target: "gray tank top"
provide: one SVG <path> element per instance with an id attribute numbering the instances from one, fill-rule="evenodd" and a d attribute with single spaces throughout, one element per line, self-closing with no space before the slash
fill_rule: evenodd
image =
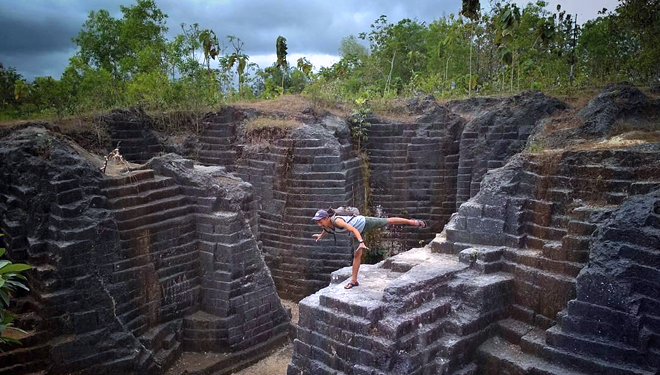
<path id="1" fill-rule="evenodd" d="M 361 233 L 364 229 L 366 220 L 364 216 L 360 215 L 352 216 L 337 216 L 335 215 L 330 218 L 332 224 L 335 226 L 334 231 L 338 233 L 348 232 L 346 229 L 337 227 L 335 223 L 336 219 L 340 218 L 350 225 L 354 227 Z"/>

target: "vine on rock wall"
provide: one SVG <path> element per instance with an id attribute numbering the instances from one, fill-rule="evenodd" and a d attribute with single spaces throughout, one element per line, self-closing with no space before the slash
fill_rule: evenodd
<path id="1" fill-rule="evenodd" d="M 351 134 L 362 166 L 364 193 L 364 206 L 363 215 L 371 215 L 371 188 L 370 181 L 371 171 L 368 154 L 363 147 L 365 142 L 368 141 L 368 132 L 371 124 L 368 120 L 368 116 L 372 113 L 371 109 L 367 106 L 367 100 L 362 98 L 355 101 L 357 107 L 354 111 L 349 121 L 350 123 Z M 365 240 L 369 245 L 370 250 L 363 252 L 362 263 L 369 264 L 374 264 L 384 259 L 386 253 L 382 248 L 382 235 L 380 231 L 372 231 L 365 234 Z"/>

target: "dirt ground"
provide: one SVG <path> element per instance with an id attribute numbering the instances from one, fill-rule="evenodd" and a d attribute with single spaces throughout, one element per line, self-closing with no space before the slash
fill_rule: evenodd
<path id="1" fill-rule="evenodd" d="M 293 343 L 289 342 L 284 346 L 274 352 L 274 353 L 253 365 L 233 374 L 237 375 L 285 375 L 289 363 L 293 353 Z M 298 304 L 292 301 L 282 300 L 282 304 L 286 307 L 291 309 L 292 317 L 292 322 L 296 324 L 298 323 Z"/>
<path id="2" fill-rule="evenodd" d="M 293 343 L 290 342 L 285 346 L 279 349 L 268 357 L 267 357 L 253 365 L 233 374 L 237 375 L 285 375 L 286 373 L 287 367 L 291 359 L 293 352 Z"/>

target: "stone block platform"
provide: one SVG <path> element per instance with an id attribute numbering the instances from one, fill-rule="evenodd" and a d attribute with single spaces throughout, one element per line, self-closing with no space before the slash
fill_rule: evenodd
<path id="1" fill-rule="evenodd" d="M 360 285 L 349 290 L 343 289 L 350 276 L 350 268 L 345 268 L 335 272 L 330 286 L 300 301 L 300 320 L 294 347 L 294 355 L 287 374 L 434 374 L 461 370 L 466 359 L 470 358 L 476 347 L 490 335 L 494 323 L 505 315 L 512 284 L 512 276 L 499 272 L 485 274 L 472 269 L 455 255 L 433 253 L 430 247 L 412 249 L 376 265 L 361 266 L 359 279 Z M 493 300 L 493 294 L 501 297 Z"/>

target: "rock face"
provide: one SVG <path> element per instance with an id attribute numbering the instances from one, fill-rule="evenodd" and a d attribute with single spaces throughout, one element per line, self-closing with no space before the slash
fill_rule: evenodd
<path id="1" fill-rule="evenodd" d="M 598 231 L 590 248 L 590 261 L 577 277 L 577 298 L 569 302 L 567 309 L 558 316 L 558 324 L 547 331 L 547 341 L 550 351 L 578 366 L 585 366 L 588 362 L 583 357 L 593 357 L 603 361 L 627 364 L 621 369 L 611 366 L 602 370 L 636 371 L 652 373 L 660 368 L 660 189 L 655 192 L 632 198 L 615 211 Z"/>
<path id="2" fill-rule="evenodd" d="M 304 126 L 286 130 L 275 126 L 248 134 L 245 123 L 249 120 L 267 114 L 230 107 L 204 116 L 199 137 L 185 153 L 195 157 L 204 165 L 221 165 L 253 185 L 258 207 L 258 239 L 280 294 L 283 298 L 299 300 L 327 285 L 332 271 L 351 264 L 354 245 L 344 236 L 316 243 L 311 236 L 319 230 L 310 219 L 316 209 L 349 205 L 359 207 L 372 216 L 413 217 L 429 221 L 431 230 L 395 227 L 380 231 L 371 246 L 394 254 L 430 242 L 460 204 L 477 194 L 482 176 L 490 169 L 501 167 L 513 154 L 521 151 L 539 120 L 565 108 L 565 104 L 536 92 L 526 92 L 507 99 L 486 98 L 452 102 L 442 107 L 430 97 L 408 103 L 407 109 L 419 114 L 414 121 L 393 123 L 376 117 L 369 118 L 369 140 L 362 146 L 368 157 L 363 159 L 358 158 L 347 121 L 331 115 L 314 116 L 312 111 L 306 111 L 296 117 Z"/>
<path id="3" fill-rule="evenodd" d="M 486 172 L 477 194 L 460 206 L 443 231 L 429 246 L 400 254 L 380 264 L 360 268 L 360 286 L 348 291 L 341 288 L 350 274 L 349 268 L 334 272 L 333 284 L 300 302 L 300 325 L 288 374 L 591 374 L 658 374 L 660 358 L 657 348 L 659 325 L 657 289 L 660 269 L 658 261 L 658 193 L 660 189 L 660 149 L 655 144 L 614 149 L 554 150 L 514 155 L 503 167 Z M 449 105 L 458 112 L 467 108 L 489 109 L 496 100 L 477 101 Z M 490 155 L 486 147 L 481 154 Z"/>
<path id="4" fill-rule="evenodd" d="M 217 358 L 197 365 L 198 373 L 229 371 L 261 356 L 288 336 L 289 322 L 257 245 L 253 228 L 258 224 L 251 187 L 220 168 L 193 167 L 192 162 L 173 155 L 151 160 L 144 168 L 119 177 L 106 176 L 79 153 L 85 153 L 64 138 L 55 136 L 42 127 L 31 127 L 10 133 L 3 138 L 0 165 L 3 181 L 0 190 L 1 222 L 10 258 L 35 266 L 28 276 L 31 292 L 19 298 L 13 308 L 20 315 L 18 320 L 27 333 L 22 339 L 23 347 L 0 353 L 0 373 L 23 374 L 45 371 L 50 374 L 135 373 L 163 374 L 178 359 L 185 360 L 199 352 L 217 352 Z"/>
<path id="5" fill-rule="evenodd" d="M 152 131 L 153 121 L 147 114 L 140 110 L 134 109 L 129 110 L 114 110 L 107 114 L 99 118 L 99 122 L 108 129 L 110 135 L 112 148 L 119 147 L 121 155 L 129 162 L 141 163 L 145 162 L 163 150 L 158 140 Z"/>
<path id="6" fill-rule="evenodd" d="M 256 115 L 229 107 L 219 112 L 207 115 L 204 124 L 205 130 L 198 139 L 201 146 L 200 160 L 204 163 L 224 165 L 253 186 L 257 200 L 256 205 L 258 236 L 265 258 L 281 297 L 294 300 L 298 300 L 327 285 L 332 271 L 351 264 L 352 259 L 349 238 L 342 236 L 317 243 L 311 235 L 321 231 L 311 219 L 317 209 L 344 205 L 364 206 L 364 187 L 361 170 L 361 163 L 354 153 L 346 122 L 332 115 L 317 119 L 304 118 L 301 126 L 290 130 L 275 127 L 249 132 L 245 130 L 245 120 Z"/>
<path id="7" fill-rule="evenodd" d="M 623 120 L 653 123 L 659 103 L 625 85 L 609 87 L 578 114 L 577 126 L 555 127 L 567 105 L 534 91 L 504 99 L 480 98 L 437 105 L 431 97 L 408 102 L 408 109 L 418 114 L 414 121 L 393 122 L 371 116 L 368 142 L 361 145 L 368 158 L 358 158 L 347 121 L 332 115 L 317 116 L 309 109 L 295 117 L 298 126 L 249 129 L 245 124 L 264 113 L 230 107 L 204 116 L 198 136 L 177 147 L 203 165 L 172 155 L 155 158 L 128 174 L 112 177 L 102 175 L 88 154 L 47 126 L 25 126 L 0 134 L 0 212 L 10 258 L 36 266 L 30 277 L 32 293 L 18 297 L 14 307 L 25 330 L 24 347 L 0 354 L 0 374 L 75 374 L 108 373 L 191 374 L 230 373 L 259 358 L 287 337 L 290 322 L 277 296 L 300 301 L 300 319 L 288 374 L 592 374 L 657 375 L 660 362 L 659 232 L 660 146 L 649 141 L 607 149 L 603 142 Z M 378 264 L 361 266 L 358 287 L 345 291 L 353 245 L 345 236 L 316 243 L 311 235 L 320 231 L 311 218 L 316 209 L 344 205 L 363 207 L 373 215 L 413 217 L 431 221 L 431 230 L 389 228 L 380 243 L 398 254 Z M 139 127 L 141 133 L 115 131 L 113 139 L 141 139 L 151 145 L 149 120 L 140 114 L 119 111 L 106 116 L 116 129 Z M 543 141 L 545 146 L 571 146 L 540 151 L 531 146 Z M 134 160 L 151 157 L 137 147 Z"/>
<path id="8" fill-rule="evenodd" d="M 660 101 L 647 98 L 639 89 L 628 83 L 624 82 L 608 86 L 582 109 L 571 120 L 579 125 L 555 131 L 548 137 L 539 139 L 534 140 L 544 146 L 555 148 L 569 147 L 596 140 L 603 140 L 612 135 L 614 131 L 621 133 L 634 130 L 652 131 L 656 129 L 660 114 Z M 565 121 L 561 119 L 554 119 L 538 129 L 552 125 L 552 121 Z"/>
<path id="9" fill-rule="evenodd" d="M 435 233 L 439 232 L 452 214 L 461 204 L 478 193 L 482 177 L 488 170 L 501 167 L 509 158 L 523 149 L 529 136 L 540 120 L 556 112 L 567 108 L 566 104 L 535 91 L 529 91 L 505 99 L 483 98 L 449 102 L 446 107 L 424 101 L 425 105 L 416 105 L 424 112 L 415 123 L 386 123 L 373 118 L 366 147 L 369 157 L 369 164 L 371 171 L 370 185 L 373 191 L 371 205 L 374 211 L 390 216 L 417 217 L 431 221 L 433 231 L 421 232 L 406 228 L 393 236 L 401 250 L 416 246 L 422 241 L 430 241 Z"/>

